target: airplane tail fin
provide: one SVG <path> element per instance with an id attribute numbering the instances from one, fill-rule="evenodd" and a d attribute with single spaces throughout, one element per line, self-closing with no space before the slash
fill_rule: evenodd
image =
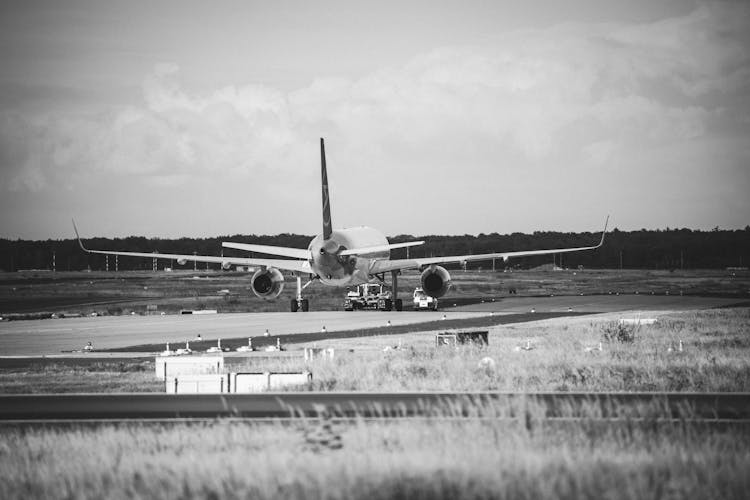
<path id="1" fill-rule="evenodd" d="M 322 186 L 322 205 L 323 227 L 323 238 L 326 240 L 330 238 L 332 231 L 332 226 L 330 210 L 330 204 L 328 182 L 327 176 L 326 161 L 324 145 L 324 139 L 320 138 L 321 156 L 321 164 Z"/>

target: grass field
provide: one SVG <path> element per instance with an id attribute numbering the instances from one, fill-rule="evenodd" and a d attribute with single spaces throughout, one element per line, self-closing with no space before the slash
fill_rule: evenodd
<path id="1" fill-rule="evenodd" d="M 295 371 L 310 370 L 313 374 L 313 390 L 333 391 L 472 390 L 527 391 L 750 391 L 750 307 L 659 314 L 657 324 L 622 330 L 633 334 L 632 341 L 607 340 L 607 336 L 621 329 L 609 315 L 562 318 L 490 328 L 489 346 L 435 347 L 434 332 L 320 341 L 316 347 L 333 347 L 337 353 L 333 361 L 325 360 L 304 361 L 301 345 L 293 355 L 241 358 L 227 358 L 228 371 Z M 162 391 L 164 387 L 153 378 L 154 361 L 137 359 L 132 361 L 90 361 L 77 365 L 75 361 L 38 361 L 29 366 L 0 368 L 0 393 L 44 392 L 121 392 Z M 480 363 L 486 357 L 492 358 L 494 366 Z M 601 340 L 603 349 L 586 352 L 586 348 L 597 347 Z M 516 349 L 528 343 L 534 348 L 529 351 Z M 397 346 L 401 341 L 401 349 L 383 349 Z M 683 352 L 678 351 L 682 340 Z"/>
<path id="2" fill-rule="evenodd" d="M 750 484 L 750 435 L 746 428 L 708 428 L 685 423 L 646 426 L 574 424 L 527 427 L 511 421 L 493 420 L 456 421 L 428 419 L 413 421 L 342 424 L 323 420 L 309 420 L 287 425 L 219 421 L 192 425 L 133 424 L 116 426 L 57 428 L 0 428 L 0 497 L 7 499 L 110 498 L 219 499 L 265 498 L 316 499 L 380 498 L 385 499 L 541 498 L 582 499 L 745 498 Z"/>

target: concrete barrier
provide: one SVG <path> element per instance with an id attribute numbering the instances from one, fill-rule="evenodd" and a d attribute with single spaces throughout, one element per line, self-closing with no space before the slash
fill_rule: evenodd
<path id="1" fill-rule="evenodd" d="M 231 385 L 233 392 L 240 393 L 244 393 L 263 392 L 267 390 L 269 386 L 269 372 L 264 372 L 262 373 L 232 373 L 232 385 Z"/>
<path id="2" fill-rule="evenodd" d="M 222 372 L 224 368 L 224 356 L 157 356 L 155 359 L 155 372 L 158 379 L 162 380 L 179 375 L 188 374 L 218 374 Z"/>
<path id="3" fill-rule="evenodd" d="M 263 392 L 271 390 L 277 390 L 289 387 L 294 387 L 309 386 L 312 381 L 312 372 L 304 372 L 282 373 L 267 372 L 245 373 L 236 373 L 230 374 L 231 388 L 231 392 L 240 393 L 248 393 Z"/>
<path id="4" fill-rule="evenodd" d="M 213 393 L 226 393 L 231 392 L 230 376 L 226 374 L 203 374 L 199 375 L 181 375 L 167 378 L 165 382 L 166 393 L 171 394 L 190 394 Z"/>
<path id="5" fill-rule="evenodd" d="M 171 394 L 184 393 L 194 394 L 199 393 L 256 393 L 282 389 L 290 387 L 298 387 L 309 386 L 312 382 L 312 372 L 277 373 L 269 372 L 256 372 L 254 373 L 203 374 L 185 374 L 170 376 L 165 379 L 165 392 Z"/>
<path id="6" fill-rule="evenodd" d="M 309 372 L 303 372 L 299 373 L 269 373 L 269 384 L 268 386 L 269 390 L 274 390 L 294 386 L 309 386 L 312 382 L 312 374 Z"/>

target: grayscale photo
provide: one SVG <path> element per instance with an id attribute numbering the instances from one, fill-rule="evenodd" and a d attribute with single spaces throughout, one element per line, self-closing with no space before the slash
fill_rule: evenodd
<path id="1" fill-rule="evenodd" d="M 0 5 L 0 499 L 629 499 L 745 499 L 750 489 L 750 77 L 750 2 L 742 0 L 391 1 L 1 0 Z"/>

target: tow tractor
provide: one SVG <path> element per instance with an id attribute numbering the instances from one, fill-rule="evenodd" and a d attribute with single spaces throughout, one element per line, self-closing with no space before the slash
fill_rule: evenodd
<path id="1" fill-rule="evenodd" d="M 438 310 L 438 301 L 437 299 L 426 294 L 422 288 L 416 288 L 413 294 L 413 306 L 414 310 L 419 310 L 424 309 L 436 311 Z"/>
<path id="2" fill-rule="evenodd" d="M 361 284 L 354 289 L 350 289 L 347 294 L 344 304 L 344 311 L 363 310 L 376 310 L 391 311 L 394 307 L 398 311 L 402 311 L 402 302 L 400 298 L 393 301 L 391 291 L 387 290 L 383 284 Z"/>

